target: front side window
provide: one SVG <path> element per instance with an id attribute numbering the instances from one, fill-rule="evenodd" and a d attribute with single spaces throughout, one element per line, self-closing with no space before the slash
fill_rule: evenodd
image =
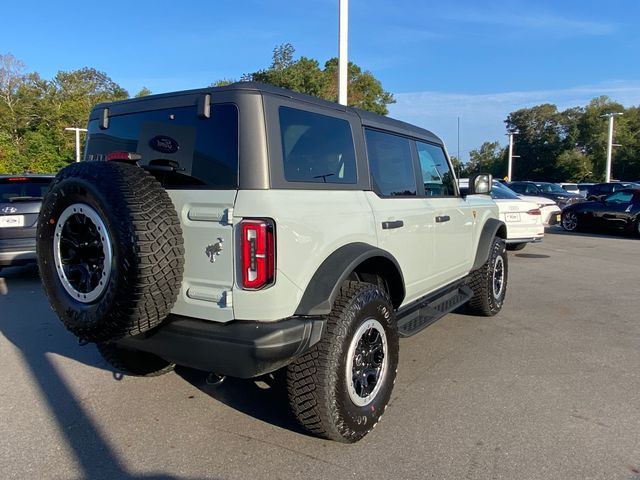
<path id="1" fill-rule="evenodd" d="M 334 183 L 343 184 L 355 184 L 357 180 L 355 154 L 351 127 L 347 120 L 296 109 L 285 107 L 280 107 L 279 114 L 283 162 L 285 179 L 290 182 Z"/>
<path id="2" fill-rule="evenodd" d="M 444 151 L 440 146 L 420 142 L 416 142 L 417 149 L 420 163 L 422 177 L 426 196 L 455 196 L 456 192 L 454 188 L 454 176 L 447 161 Z"/>
<path id="3" fill-rule="evenodd" d="M 375 189 L 381 196 L 417 196 L 417 185 L 411 149 L 411 141 L 404 137 L 367 129 L 365 132 L 367 152 L 371 174 Z"/>

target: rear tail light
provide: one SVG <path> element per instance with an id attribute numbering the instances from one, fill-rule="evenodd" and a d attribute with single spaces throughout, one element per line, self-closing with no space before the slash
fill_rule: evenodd
<path id="1" fill-rule="evenodd" d="M 275 276 L 275 249 L 274 226 L 272 220 L 262 219 L 245 219 L 240 222 L 241 242 L 240 249 L 242 257 L 241 261 L 242 269 L 242 287 L 246 289 L 260 289 L 273 283 Z"/>
<path id="2" fill-rule="evenodd" d="M 538 207 L 537 209 L 532 209 L 526 212 L 527 214 L 532 215 L 541 215 L 541 211 Z"/>
<path id="3" fill-rule="evenodd" d="M 7 179 L 9 180 L 7 181 L 26 181 L 27 179 L 27 177 L 11 177 Z"/>

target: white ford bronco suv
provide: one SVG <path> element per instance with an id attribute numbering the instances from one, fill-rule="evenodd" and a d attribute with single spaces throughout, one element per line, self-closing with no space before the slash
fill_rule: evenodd
<path id="1" fill-rule="evenodd" d="M 179 365 L 246 379 L 284 370 L 292 412 L 307 431 L 329 439 L 352 443 L 364 437 L 377 423 L 390 399 L 398 363 L 399 337 L 412 335 L 459 306 L 481 315 L 494 315 L 502 308 L 507 284 L 506 229 L 490 196 L 491 176 L 479 174 L 470 181 L 469 195 L 462 197 L 442 141 L 430 132 L 402 122 L 289 91 L 254 83 L 240 83 L 229 86 L 165 94 L 99 105 L 91 112 L 84 160 L 60 170 L 43 201 L 37 232 L 38 261 L 45 290 L 52 306 L 66 327 L 82 340 L 95 343 L 106 360 L 118 370 L 133 375 L 157 375 Z"/>

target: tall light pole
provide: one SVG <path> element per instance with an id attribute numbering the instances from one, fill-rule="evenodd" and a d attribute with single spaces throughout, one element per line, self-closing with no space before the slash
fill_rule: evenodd
<path id="1" fill-rule="evenodd" d="M 520 134 L 517 130 L 513 132 L 509 132 L 508 137 L 509 135 L 509 139 L 508 162 L 508 171 L 507 178 L 508 176 L 508 181 L 512 181 L 512 162 L 513 158 L 519 158 L 519 155 L 513 155 L 514 135 Z"/>
<path id="2" fill-rule="evenodd" d="M 607 151 L 606 172 L 606 176 L 605 180 L 607 183 L 611 181 L 612 150 L 614 145 L 613 143 L 614 121 L 614 117 L 624 115 L 620 112 L 613 112 L 607 114 L 601 115 L 602 118 L 607 117 L 609 118 L 608 139 Z"/>
<path id="3" fill-rule="evenodd" d="M 338 102 L 343 105 L 347 105 L 348 98 L 347 94 L 348 84 L 348 0 L 339 0 L 339 67 L 338 90 Z"/>
<path id="4" fill-rule="evenodd" d="M 65 130 L 68 131 L 75 131 L 75 144 L 76 158 L 76 162 L 80 162 L 80 132 L 87 132 L 87 129 L 83 128 L 73 127 L 66 127 Z"/>

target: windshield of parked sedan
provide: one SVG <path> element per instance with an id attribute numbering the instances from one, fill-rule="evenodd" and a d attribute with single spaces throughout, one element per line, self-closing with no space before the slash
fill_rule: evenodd
<path id="1" fill-rule="evenodd" d="M 514 191 L 502 184 L 498 182 L 493 182 L 491 194 L 492 199 L 503 199 L 516 200 L 520 200 L 520 198 Z"/>
<path id="2" fill-rule="evenodd" d="M 563 194 L 567 193 L 563 188 L 556 184 L 552 183 L 536 183 L 536 185 L 542 192 L 549 193 L 559 193 Z"/>

